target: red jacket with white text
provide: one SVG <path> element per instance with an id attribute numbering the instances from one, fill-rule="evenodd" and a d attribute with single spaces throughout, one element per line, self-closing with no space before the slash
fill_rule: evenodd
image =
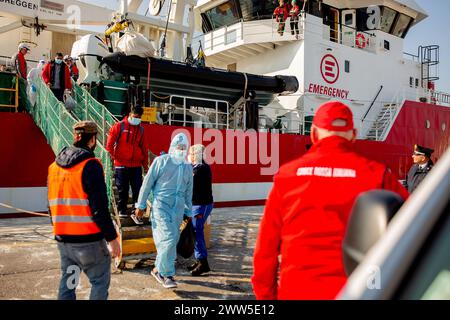
<path id="1" fill-rule="evenodd" d="M 355 152 L 352 142 L 340 137 L 332 136 L 319 141 L 303 156 L 281 167 L 274 179 L 274 184 L 267 201 L 261 222 L 254 255 L 254 273 L 252 278 L 253 288 L 257 299 L 334 299 L 347 280 L 342 260 L 341 247 L 351 209 L 356 198 L 360 193 L 374 189 L 387 189 L 400 194 L 405 200 L 409 194 L 385 165 L 370 160 Z"/>

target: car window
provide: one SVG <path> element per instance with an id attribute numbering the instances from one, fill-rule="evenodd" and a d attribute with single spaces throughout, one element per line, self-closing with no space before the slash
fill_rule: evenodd
<path id="1" fill-rule="evenodd" d="M 394 298 L 398 299 L 427 300 L 450 300 L 450 206 L 448 202 L 441 217 L 437 222 L 430 235 L 411 266 Z"/>

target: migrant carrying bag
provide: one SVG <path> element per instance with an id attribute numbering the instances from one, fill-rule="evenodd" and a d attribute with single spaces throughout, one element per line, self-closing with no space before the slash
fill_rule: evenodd
<path id="1" fill-rule="evenodd" d="M 183 221 L 183 222 L 180 227 L 181 232 L 179 240 L 177 246 L 177 253 L 181 256 L 186 259 L 191 257 L 192 256 L 194 252 L 195 240 L 195 233 L 193 225 L 191 220 L 187 221 Z"/>

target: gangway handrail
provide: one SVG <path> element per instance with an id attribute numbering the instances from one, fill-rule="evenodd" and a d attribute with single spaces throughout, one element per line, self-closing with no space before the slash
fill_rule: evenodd
<path id="1" fill-rule="evenodd" d="M 67 110 L 62 102 L 58 101 L 50 89 L 46 86 L 41 78 L 38 78 L 36 82 L 37 88 L 37 102 L 30 112 L 31 115 L 37 125 L 43 132 L 49 144 L 56 155 L 65 147 L 72 145 L 71 140 L 73 136 L 72 127 L 80 119 Z M 105 179 L 109 202 L 111 206 L 113 193 L 112 188 L 112 161 L 103 143 L 98 141 L 95 151 L 96 157 L 100 159 L 103 165 L 105 174 Z"/>

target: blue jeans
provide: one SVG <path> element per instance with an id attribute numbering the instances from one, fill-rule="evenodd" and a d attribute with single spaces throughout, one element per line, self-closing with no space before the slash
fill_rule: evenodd
<path id="1" fill-rule="evenodd" d="M 207 252 L 205 240 L 204 235 L 204 225 L 212 211 L 213 207 L 213 204 L 206 205 L 192 205 L 192 222 L 194 227 L 195 233 L 196 241 L 194 249 L 195 258 L 198 260 L 207 258 Z"/>
<path id="2" fill-rule="evenodd" d="M 140 189 L 142 184 L 142 167 L 115 167 L 115 180 L 119 195 L 118 206 L 119 214 L 126 214 L 127 207 L 129 195 L 129 188 L 131 184 L 133 203 L 136 203 L 138 198 Z"/>
<path id="3" fill-rule="evenodd" d="M 59 300 L 76 300 L 76 295 L 75 291 L 79 281 L 82 270 L 87 276 L 92 286 L 90 294 L 90 300 L 107 300 L 108 296 L 108 290 L 110 285 L 111 271 L 111 257 L 105 240 L 86 243 L 67 243 L 59 242 L 57 243 L 61 258 L 61 269 L 62 275 L 59 288 L 58 297 Z"/>

